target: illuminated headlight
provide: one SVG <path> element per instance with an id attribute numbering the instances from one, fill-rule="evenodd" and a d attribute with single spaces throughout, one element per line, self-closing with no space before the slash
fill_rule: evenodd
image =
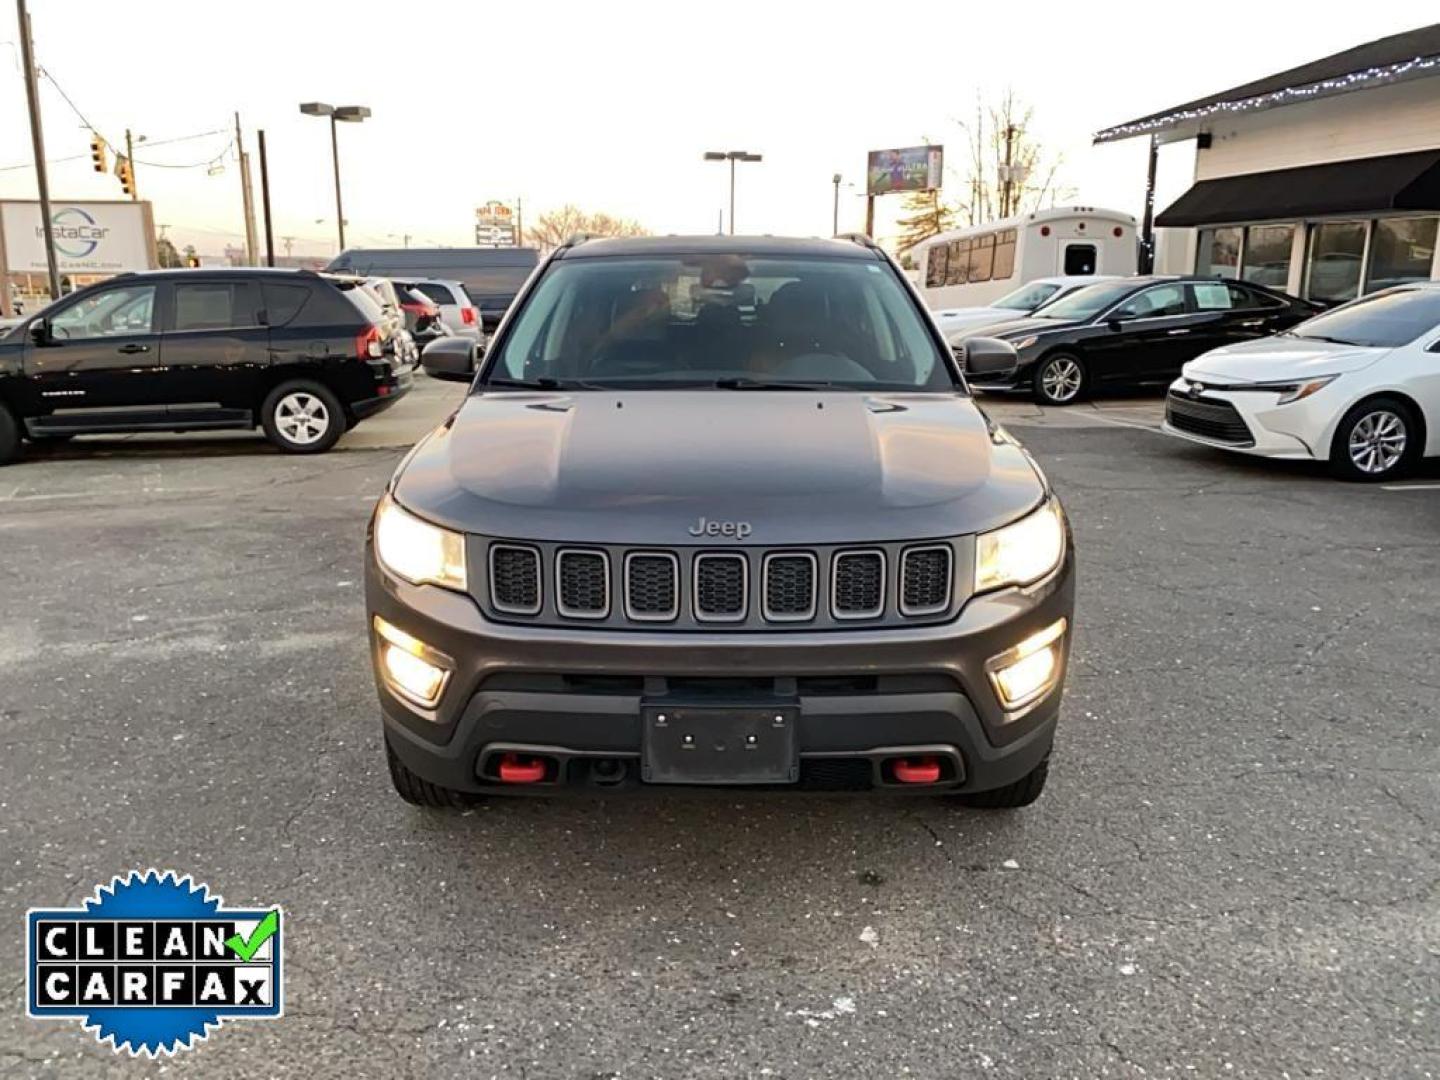
<path id="1" fill-rule="evenodd" d="M 1021 351 L 1034 345 L 1038 340 L 1038 335 L 1031 335 L 1013 343 L 1014 347 L 1017 352 Z"/>
<path id="2" fill-rule="evenodd" d="M 377 615 L 372 622 L 377 635 L 381 673 L 387 685 L 400 696 L 426 708 L 432 707 L 439 701 L 453 665 L 447 657 Z"/>
<path id="3" fill-rule="evenodd" d="M 977 537 L 975 576 L 975 592 L 982 592 L 1010 585 L 1027 585 L 1048 575 L 1059 565 L 1065 551 L 1065 521 L 1058 501 L 1052 497 L 1043 506 L 1017 522 Z"/>
<path id="4" fill-rule="evenodd" d="M 387 494 L 378 509 L 374 532 L 375 551 L 380 564 L 394 574 L 414 584 L 433 584 L 464 592 L 467 586 L 464 536 L 433 525 L 405 512 Z"/>
<path id="5" fill-rule="evenodd" d="M 989 676 L 1003 707 L 1009 712 L 1020 708 L 1042 697 L 1056 685 L 1061 673 L 1061 647 L 1067 623 L 1063 618 L 986 663 Z"/>

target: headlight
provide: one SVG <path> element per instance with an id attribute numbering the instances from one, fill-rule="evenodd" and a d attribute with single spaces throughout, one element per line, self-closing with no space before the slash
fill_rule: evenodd
<path id="1" fill-rule="evenodd" d="M 378 510 L 374 532 L 375 551 L 381 566 L 413 584 L 433 584 L 464 592 L 467 587 L 464 536 L 433 525 L 405 512 L 386 494 Z"/>
<path id="2" fill-rule="evenodd" d="M 1295 383 L 1273 384 L 1263 384 L 1254 388 L 1278 391 L 1281 395 L 1276 405 L 1282 405 L 1301 400 L 1319 391 L 1339 376 L 1332 375 Z"/>
<path id="3" fill-rule="evenodd" d="M 1058 566 L 1064 554 L 1065 542 L 1065 522 L 1058 501 L 1052 497 L 1042 507 L 1015 523 L 978 536 L 975 573 L 975 592 L 982 592 L 1010 585 L 1027 585 L 1047 575 Z"/>
<path id="4" fill-rule="evenodd" d="M 1014 348 L 1018 352 L 1027 348 L 1035 344 L 1038 340 L 1038 335 L 1030 335 L 1014 343 Z"/>

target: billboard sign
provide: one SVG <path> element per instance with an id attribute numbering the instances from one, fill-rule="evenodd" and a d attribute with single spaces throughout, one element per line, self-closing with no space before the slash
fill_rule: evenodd
<path id="1" fill-rule="evenodd" d="M 61 273 L 110 274 L 154 268 L 153 241 L 149 224 L 149 204 L 141 202 L 72 202 L 52 200 L 52 225 L 57 259 Z M 46 273 L 47 261 L 40 204 L 32 201 L 0 201 L 0 251 L 4 258 L 3 269 L 11 273 Z"/>
<path id="2" fill-rule="evenodd" d="M 510 206 L 493 199 L 475 210 L 475 241 L 478 246 L 516 247 L 516 225 L 514 212 Z"/>
<path id="3" fill-rule="evenodd" d="M 872 196 L 891 193 L 933 190 L 940 187 L 943 167 L 943 146 L 919 146 L 906 148 L 871 151 L 868 156 L 867 181 L 867 194 Z"/>

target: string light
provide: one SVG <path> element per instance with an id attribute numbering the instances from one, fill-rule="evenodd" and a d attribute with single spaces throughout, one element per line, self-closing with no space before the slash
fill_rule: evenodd
<path id="1" fill-rule="evenodd" d="M 1369 85 L 1395 81 L 1412 74 L 1421 74 L 1440 66 L 1440 55 L 1430 55 L 1388 65 L 1376 66 L 1311 83 L 1245 98 L 1216 102 L 1102 130 L 1094 135 L 1093 141 L 1097 143 L 1117 140 L 1151 132 L 1185 122 L 1221 114 L 1240 113 L 1282 105 Z"/>

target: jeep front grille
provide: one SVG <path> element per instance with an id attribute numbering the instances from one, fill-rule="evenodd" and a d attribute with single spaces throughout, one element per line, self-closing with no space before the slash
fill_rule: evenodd
<path id="1" fill-rule="evenodd" d="M 572 546 L 563 543 L 476 539 L 471 565 L 485 567 L 489 574 L 475 583 L 475 598 L 497 620 L 560 626 L 588 622 L 600 628 L 732 632 L 789 626 L 795 629 L 864 629 L 952 619 L 968 597 L 973 538 L 910 544 L 891 542 L 861 546 L 829 545 L 806 549 L 756 547 L 643 549 L 610 544 Z"/>
<path id="2" fill-rule="evenodd" d="M 494 544 L 490 550 L 491 601 L 497 610 L 510 614 L 535 615 L 541 611 L 540 556 L 537 549 L 518 545 Z"/>

